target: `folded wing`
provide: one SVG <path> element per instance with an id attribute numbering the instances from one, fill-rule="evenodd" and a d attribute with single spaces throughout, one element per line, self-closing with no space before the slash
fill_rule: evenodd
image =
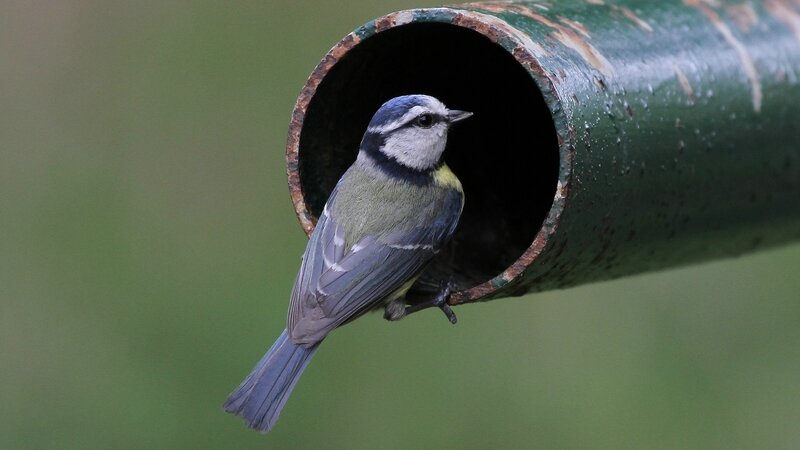
<path id="1" fill-rule="evenodd" d="M 344 230 L 326 208 L 321 215 L 310 241 L 293 290 L 288 322 L 289 334 L 294 342 L 310 346 L 320 341 L 334 328 L 374 307 L 377 303 L 399 290 L 405 283 L 418 275 L 449 238 L 456 225 L 461 205 L 459 199 L 458 210 L 442 209 L 438 218 L 428 225 L 391 233 L 384 236 L 364 236 L 349 249 L 345 249 Z"/>

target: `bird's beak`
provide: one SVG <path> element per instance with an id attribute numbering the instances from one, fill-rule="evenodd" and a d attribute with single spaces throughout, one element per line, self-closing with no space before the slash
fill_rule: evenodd
<path id="1" fill-rule="evenodd" d="M 448 110 L 447 117 L 450 124 L 452 124 L 468 118 L 474 114 L 470 112 L 458 110 Z"/>

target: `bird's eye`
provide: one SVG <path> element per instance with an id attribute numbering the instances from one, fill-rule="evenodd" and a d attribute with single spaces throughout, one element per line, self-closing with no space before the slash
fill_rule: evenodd
<path id="1" fill-rule="evenodd" d="M 418 126 L 424 128 L 429 128 L 433 125 L 434 121 L 432 115 L 428 114 L 422 114 L 415 119 L 414 123 Z"/>

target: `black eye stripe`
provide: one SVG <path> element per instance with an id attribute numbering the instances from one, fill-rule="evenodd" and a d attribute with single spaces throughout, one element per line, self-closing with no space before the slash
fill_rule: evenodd
<path id="1" fill-rule="evenodd" d="M 433 123 L 436 124 L 442 122 L 443 122 L 447 119 L 444 116 L 436 114 L 430 114 L 433 119 Z"/>
<path id="2" fill-rule="evenodd" d="M 437 124 L 447 121 L 447 118 L 443 115 L 431 113 L 423 113 L 416 116 L 404 124 L 400 127 L 398 129 L 406 128 L 411 126 L 415 126 L 418 124 L 418 120 L 423 116 L 427 116 L 431 117 L 432 121 L 430 125 L 426 128 L 429 128 Z"/>

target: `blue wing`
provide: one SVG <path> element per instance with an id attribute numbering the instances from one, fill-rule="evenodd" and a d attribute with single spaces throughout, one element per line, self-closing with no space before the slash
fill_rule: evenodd
<path id="1" fill-rule="evenodd" d="M 462 204 L 460 193 L 454 193 L 453 197 L 430 224 L 384 236 L 365 236 L 349 249 L 345 249 L 344 230 L 331 215 L 327 207 L 322 213 L 310 240 L 293 289 L 288 321 L 289 335 L 297 344 L 312 345 L 322 340 L 331 330 L 368 310 L 415 278 L 451 236 L 457 224 Z M 331 204 L 334 200 L 335 192 L 327 203 Z"/>

